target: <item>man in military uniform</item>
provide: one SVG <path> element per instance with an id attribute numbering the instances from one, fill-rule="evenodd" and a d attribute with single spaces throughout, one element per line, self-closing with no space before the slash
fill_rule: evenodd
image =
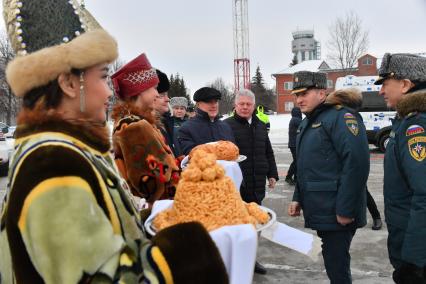
<path id="1" fill-rule="evenodd" d="M 384 96 L 388 106 L 397 110 L 397 115 L 393 122 L 390 138 L 386 151 L 384 165 L 384 186 L 385 218 L 389 234 L 388 239 L 388 249 L 390 261 L 394 268 L 393 278 L 396 283 L 426 283 L 425 271 L 426 261 L 426 143 L 426 58 L 409 54 L 392 54 L 386 53 L 379 71 L 380 78 L 374 84 L 383 84 L 379 93 Z"/>
<path id="2" fill-rule="evenodd" d="M 288 212 L 290 216 L 299 216 L 302 209 L 305 221 L 305 226 L 317 231 L 318 236 L 323 240 L 322 253 L 327 274 L 332 284 L 340 284 L 351 283 L 350 260 L 349 248 L 357 228 L 364 226 L 366 222 L 366 183 L 369 172 L 369 151 L 365 128 L 359 114 L 354 110 L 354 106 L 360 105 L 362 100 L 360 93 L 353 90 L 326 95 L 327 81 L 325 74 L 306 71 L 301 71 L 294 74 L 293 92 L 297 97 L 296 101 L 301 110 L 306 116 L 299 128 L 296 143 L 298 176 L 292 203 L 289 205 Z"/>

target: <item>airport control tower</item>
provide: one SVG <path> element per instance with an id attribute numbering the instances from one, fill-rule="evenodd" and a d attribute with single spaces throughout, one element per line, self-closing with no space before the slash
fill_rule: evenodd
<path id="1" fill-rule="evenodd" d="M 299 30 L 292 33 L 293 37 L 292 46 L 292 52 L 296 57 L 298 63 L 308 60 L 317 60 L 321 59 L 321 47 L 320 42 L 315 40 L 314 35 L 314 30 Z"/>

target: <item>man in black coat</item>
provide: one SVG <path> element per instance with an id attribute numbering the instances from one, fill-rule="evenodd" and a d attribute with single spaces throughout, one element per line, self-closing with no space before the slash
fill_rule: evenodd
<path id="1" fill-rule="evenodd" d="M 195 92 L 193 98 L 197 103 L 197 108 L 195 117 L 185 122 L 178 130 L 178 141 L 181 152 L 185 155 L 188 155 L 191 150 L 197 145 L 223 140 L 235 142 L 234 136 L 229 125 L 219 119 L 218 115 L 219 109 L 219 104 L 218 102 L 221 98 L 221 93 L 216 89 L 208 87 L 203 87 Z"/>
<path id="2" fill-rule="evenodd" d="M 235 137 L 236 144 L 239 148 L 241 155 L 245 155 L 247 159 L 239 164 L 243 174 L 243 181 L 240 188 L 240 192 L 242 199 L 246 202 L 255 202 L 260 205 L 265 196 L 265 192 L 266 178 L 269 182 L 269 188 L 274 188 L 278 178 L 278 174 L 273 151 L 268 135 L 266 125 L 255 115 L 253 115 L 255 108 L 255 95 L 249 90 L 242 90 L 236 93 L 235 104 L 235 114 L 224 121 L 231 127 Z M 265 268 L 256 261 L 255 272 L 263 274 L 267 273 Z"/>
<path id="3" fill-rule="evenodd" d="M 293 185 L 295 184 L 297 177 L 296 154 L 296 143 L 297 131 L 300 124 L 302 120 L 302 114 L 300 108 L 296 107 L 294 107 L 291 112 L 292 117 L 289 124 L 289 129 L 288 133 L 289 135 L 288 148 L 290 149 L 292 156 L 293 160 L 289 168 L 285 181 L 290 184 Z"/>

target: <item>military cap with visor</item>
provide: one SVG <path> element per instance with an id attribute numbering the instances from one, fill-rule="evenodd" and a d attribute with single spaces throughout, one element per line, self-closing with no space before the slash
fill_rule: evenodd
<path id="1" fill-rule="evenodd" d="M 327 77 L 326 73 L 318 72 L 304 71 L 300 71 L 293 74 L 293 87 L 292 94 L 296 94 L 296 95 L 301 92 L 307 91 L 309 89 L 327 89 Z"/>

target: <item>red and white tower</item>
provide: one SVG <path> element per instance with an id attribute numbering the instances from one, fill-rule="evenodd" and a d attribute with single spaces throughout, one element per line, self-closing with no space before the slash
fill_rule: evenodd
<path id="1" fill-rule="evenodd" d="M 236 91 L 244 88 L 249 89 L 250 87 L 250 70 L 249 47 L 249 39 L 248 16 L 248 0 L 233 0 L 233 23 L 234 29 L 233 33 L 234 41 L 234 91 Z"/>

